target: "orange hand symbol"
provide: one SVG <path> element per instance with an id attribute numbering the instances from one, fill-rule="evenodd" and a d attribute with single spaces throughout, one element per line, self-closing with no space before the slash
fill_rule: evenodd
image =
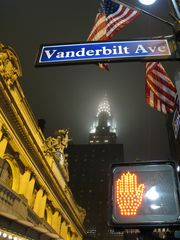
<path id="1" fill-rule="evenodd" d="M 121 213 L 121 215 L 126 215 L 128 216 L 137 214 L 137 211 L 142 202 L 142 200 L 144 189 L 144 184 L 137 185 L 137 176 L 133 173 L 127 172 L 126 174 L 124 173 L 120 176 L 122 177 L 118 179 L 116 183 L 116 197 L 117 203 L 120 209 Z"/>

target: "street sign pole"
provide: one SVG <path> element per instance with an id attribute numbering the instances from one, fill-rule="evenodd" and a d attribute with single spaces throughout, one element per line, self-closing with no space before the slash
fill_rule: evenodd
<path id="1" fill-rule="evenodd" d="M 176 2 L 179 0 L 171 0 L 171 3 L 173 7 L 176 17 L 179 22 L 180 19 L 180 10 L 179 3 Z"/>

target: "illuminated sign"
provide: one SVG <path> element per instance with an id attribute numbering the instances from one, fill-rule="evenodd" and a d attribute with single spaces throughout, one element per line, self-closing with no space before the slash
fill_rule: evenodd
<path id="1" fill-rule="evenodd" d="M 60 65 L 58 64 L 77 63 L 83 63 L 105 61 L 115 61 L 129 59 L 166 59 L 170 58 L 171 54 L 170 48 L 167 39 L 159 39 L 151 40 L 122 41 L 102 42 L 92 42 L 72 44 L 66 44 L 42 45 L 39 52 L 36 62 L 36 66 L 41 66 L 49 64 Z"/>
<path id="2" fill-rule="evenodd" d="M 111 207 L 110 221 L 113 226 L 127 227 L 138 226 L 166 226 L 172 224 L 178 224 L 180 214 L 179 197 L 179 188 L 175 163 L 168 161 L 163 161 L 159 162 L 153 162 L 118 164 L 113 165 L 112 170 Z"/>
<path id="3" fill-rule="evenodd" d="M 131 216 L 132 215 L 136 215 L 137 213 L 138 208 L 141 206 L 144 189 L 144 184 L 141 184 L 138 186 L 136 174 L 128 172 L 126 173 L 127 174 L 123 173 L 120 178 L 117 179 L 116 184 L 116 202 L 118 205 L 119 206 L 121 215 Z"/>

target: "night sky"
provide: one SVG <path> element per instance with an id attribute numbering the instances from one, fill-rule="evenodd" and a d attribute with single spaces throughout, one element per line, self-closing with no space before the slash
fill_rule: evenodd
<path id="1" fill-rule="evenodd" d="M 146 105 L 145 98 L 145 64 L 141 62 L 126 62 L 112 63 L 110 66 L 110 72 L 100 70 L 95 64 L 51 67 L 35 68 L 34 64 L 40 44 L 45 43 L 73 43 L 86 41 L 88 35 L 92 28 L 99 5 L 99 0 L 86 1 L 82 0 L 73 1 L 47 0 L 33 0 L 29 1 L 19 0 L 7 0 L 1 2 L 1 11 L 0 20 L 1 24 L 0 33 L 0 41 L 4 44 L 13 47 L 19 56 L 23 72 L 23 76 L 20 80 L 21 85 L 30 106 L 37 120 L 43 117 L 46 121 L 45 137 L 49 137 L 57 128 L 70 128 L 70 136 L 75 144 L 84 144 L 88 143 L 88 136 L 89 130 L 95 118 L 98 105 L 103 98 L 106 92 L 111 106 L 111 112 L 117 124 L 118 136 L 118 143 L 124 144 L 125 160 L 130 161 L 137 159 L 166 159 L 170 157 L 166 126 L 166 116 L 152 109 Z M 172 31 L 171 27 L 149 16 L 142 14 L 139 18 L 115 35 L 113 40 L 128 40 L 132 39 L 158 36 L 171 35 Z M 157 3 L 150 7 L 140 5 L 137 0 L 126 0 L 126 4 L 130 3 L 143 8 L 143 9 L 167 20 L 174 21 L 169 15 L 169 10 L 168 0 L 157 0 Z M 165 62 L 163 65 L 173 80 L 178 67 L 177 62 Z"/>

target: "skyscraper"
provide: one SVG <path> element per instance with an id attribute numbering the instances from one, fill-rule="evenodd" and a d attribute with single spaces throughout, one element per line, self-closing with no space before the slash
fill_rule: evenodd
<path id="1" fill-rule="evenodd" d="M 99 104 L 95 122 L 94 122 L 90 132 L 89 135 L 89 143 L 92 144 L 103 144 L 116 143 L 116 129 L 113 122 L 112 121 L 110 106 L 110 105 L 106 95 L 105 97 L 101 103 Z"/>
<path id="2" fill-rule="evenodd" d="M 108 212 L 111 202 L 109 198 L 110 176 L 111 175 L 110 168 L 112 163 L 118 163 L 123 161 L 123 144 L 116 144 L 116 134 L 114 130 L 112 132 L 110 107 L 106 96 L 103 101 L 99 106 L 95 124 L 94 125 L 94 132 L 89 133 L 89 144 L 75 145 L 69 145 L 67 152 L 69 156 L 69 170 L 71 177 L 70 182 L 70 186 L 79 204 L 86 209 L 87 214 L 85 220 L 86 235 L 85 240 L 95 239 L 98 240 L 102 240 L 120 239 L 119 234 L 113 232 L 108 225 Z"/>

